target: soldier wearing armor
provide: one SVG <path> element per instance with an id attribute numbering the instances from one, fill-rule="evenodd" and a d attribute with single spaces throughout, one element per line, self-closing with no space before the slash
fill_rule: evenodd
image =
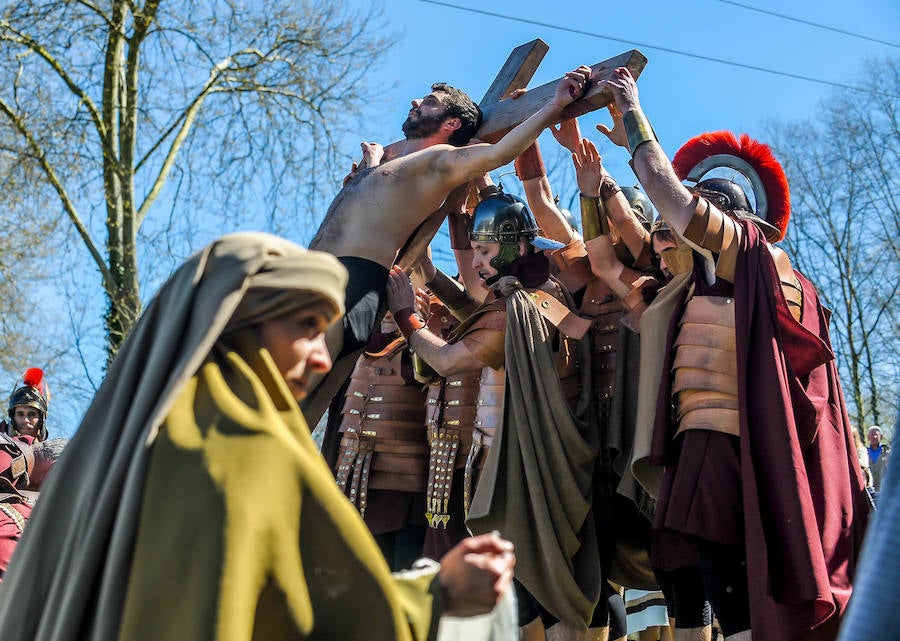
<path id="1" fill-rule="evenodd" d="M 12 555 L 25 528 L 43 483 L 65 446 L 67 439 L 52 439 L 44 441 L 33 441 L 33 447 L 29 448 L 26 442 L 31 437 L 17 437 L 15 450 L 8 448 L 8 442 L 0 452 L 0 581 L 5 573 Z M 16 478 L 11 472 L 16 463 L 14 456 L 23 456 L 26 465 L 25 473 Z"/>
<path id="2" fill-rule="evenodd" d="M 739 139 L 728 132 L 707 133 L 686 143 L 670 164 L 639 105 L 636 85 L 628 70 L 619 68 L 603 84 L 610 89 L 623 116 L 624 133 L 639 180 L 664 219 L 693 249 L 694 268 L 681 284 L 668 327 L 650 462 L 665 467 L 653 527 L 670 539 L 654 539 L 653 559 L 661 567 L 680 567 L 691 554 L 699 557 L 706 592 L 727 639 L 832 639 L 849 597 L 852 575 L 868 512 L 824 314 L 815 290 L 773 243 L 783 238 L 789 215 L 788 185 L 782 169 L 767 147 L 744 135 Z M 739 183 L 712 174 L 722 168 L 752 187 L 753 205 Z"/>
<path id="3" fill-rule="evenodd" d="M 4 422 L 0 435 L 0 580 L 2 578 L 32 510 L 32 502 L 26 492 L 31 486 L 36 466 L 34 448 L 41 444 L 40 436 L 46 437 L 45 417 L 47 408 L 46 399 L 46 385 L 41 370 L 33 368 L 26 371 L 25 375 L 10 396 L 8 412 L 10 423 Z"/>
<path id="4" fill-rule="evenodd" d="M 42 370 L 38 368 L 29 368 L 14 388 L 8 399 L 8 412 L 9 422 L 3 421 L 1 430 L 12 436 L 29 436 L 38 441 L 46 440 L 48 433 L 46 423 L 49 398 L 49 389 L 46 379 Z"/>
<path id="5" fill-rule="evenodd" d="M 444 205 L 452 191 L 466 185 L 471 178 L 496 169 L 515 159 L 563 109 L 586 91 L 591 73 L 590 68 L 582 66 L 567 73 L 557 86 L 554 96 L 533 115 L 515 127 L 494 144 L 482 143 L 466 146 L 480 125 L 481 113 L 473 101 L 461 91 L 441 83 L 433 85 L 430 93 L 421 99 L 413 100 L 404 129 L 407 136 L 379 167 L 364 167 L 352 177 L 335 198 L 309 247 L 329 252 L 341 259 L 351 272 L 352 299 L 348 291 L 348 311 L 343 332 L 333 331 L 329 336 L 329 349 L 336 357 L 336 368 L 310 394 L 302 406 L 312 422 L 317 422 L 348 375 L 359 354 L 383 315 L 383 289 L 389 269 L 412 234 L 425 219 Z M 367 280 L 366 287 L 355 285 Z"/>
<path id="6" fill-rule="evenodd" d="M 426 400 L 425 385 L 417 379 L 414 357 L 389 312 L 378 331 L 374 333 L 353 371 L 336 418 L 342 439 L 334 471 L 338 485 L 358 508 L 392 568 L 397 570 L 409 567 L 422 556 L 426 531 L 425 502 L 429 452 L 426 429 Z M 425 314 L 435 334 L 445 336 L 456 323 L 451 314 L 433 297 Z"/>
<path id="7" fill-rule="evenodd" d="M 609 417 L 615 396 L 613 392 L 616 375 L 616 353 L 620 336 L 619 320 L 623 310 L 617 298 L 591 271 L 582 237 L 559 212 L 546 177 L 538 146 L 535 144 L 516 159 L 516 171 L 541 228 L 561 244 L 548 253 L 551 263 L 551 273 L 572 292 L 574 305 L 580 317 L 590 319 L 587 337 L 590 348 L 590 368 L 594 425 L 601 439 L 596 479 L 599 485 L 594 492 L 592 512 L 597 524 L 597 532 L 603 565 L 603 577 L 608 577 L 614 543 L 611 514 L 611 507 L 614 496 L 614 485 L 599 479 L 611 480 L 611 455 L 620 439 L 610 439 Z M 593 634 L 619 639 L 626 633 L 625 607 L 621 595 L 604 579 L 601 583 L 602 593 L 590 624 Z M 559 143 L 571 150 L 581 143 L 576 120 L 566 120 L 552 130 Z M 636 255 L 643 254 L 645 230 L 639 225 L 634 228 L 625 224 L 624 235 L 627 241 L 617 244 L 626 254 L 633 247 Z M 542 615 L 545 626 L 553 621 L 545 611 Z"/>
<path id="8" fill-rule="evenodd" d="M 509 317 L 511 290 L 492 288 L 487 299 L 444 342 L 409 315 L 410 293 L 404 274 L 395 269 L 389 293 L 391 307 L 413 350 L 441 376 L 429 389 L 429 431 L 431 440 L 434 496 L 430 496 L 429 515 L 433 526 L 453 528 L 456 520 L 464 529 L 466 515 L 484 490 L 484 477 L 496 456 L 496 439 L 509 401 L 504 392 L 512 386 L 507 384 L 510 332 L 525 334 Z M 549 342 L 557 346 L 550 356 L 550 369 L 544 368 L 536 373 L 554 386 L 567 415 L 572 412 L 568 403 L 576 404 L 580 386 L 572 377 L 577 371 L 574 366 L 575 346 L 567 337 L 557 332 L 554 325 L 578 324 L 565 302 L 564 289 L 550 278 L 547 257 L 533 250 L 533 246 L 548 246 L 548 240 L 538 235 L 538 228 L 524 202 L 494 188 L 487 191 L 473 214 L 469 236 L 473 257 L 472 266 L 487 287 L 504 284 L 526 297 L 532 309 L 542 309 L 536 320 Z M 500 528 L 512 539 L 528 535 L 521 526 Z M 541 562 L 534 549 L 528 549 L 524 566 Z M 493 529 L 493 525 L 470 524 L 473 532 Z M 551 591 L 559 585 L 549 580 L 543 589 Z M 519 555 L 520 580 L 524 580 L 522 563 Z M 491 493 L 497 476 L 488 481 Z"/>
<path id="9" fill-rule="evenodd" d="M 595 145 L 581 136 L 576 121 L 565 121 L 553 132 L 559 143 L 571 151 L 579 187 L 584 240 L 553 253 L 560 263 L 560 278 L 581 284 L 581 314 L 593 317 L 592 333 L 592 370 L 598 421 L 602 438 L 595 479 L 594 511 L 605 573 L 618 584 L 637 589 L 657 590 L 662 583 L 672 615 L 678 610 L 676 640 L 709 638 L 711 615 L 698 581 L 682 575 L 671 577 L 655 573 L 649 561 L 650 528 L 654 505 L 654 497 L 635 481 L 629 465 L 636 446 L 636 412 L 638 405 L 638 376 L 641 357 L 639 329 L 642 313 L 667 279 L 660 265 L 668 267 L 660 252 L 670 255 L 676 244 L 669 231 L 650 225 L 655 210 L 646 195 L 636 187 L 620 187 L 603 167 Z M 609 609 L 611 639 L 617 638 L 616 618 L 620 597 L 616 592 L 605 598 Z M 598 607 L 593 625 L 603 624 L 606 614 Z"/>
<path id="10" fill-rule="evenodd" d="M 646 195 L 637 188 L 625 187 L 618 193 L 611 185 L 615 184 L 604 168 L 596 148 L 590 140 L 582 139 L 574 147 L 573 157 L 582 198 L 583 227 L 592 235 L 585 242 L 592 272 L 624 309 L 614 322 L 619 331 L 616 344 L 623 347 L 613 354 L 621 357 L 612 367 L 617 371 L 614 399 L 621 399 L 611 421 L 608 413 L 604 414 L 607 434 L 622 435 L 607 448 L 607 467 L 599 467 L 599 494 L 607 503 L 605 514 L 613 548 L 609 550 L 612 576 L 627 587 L 657 590 L 656 583 L 663 589 L 675 627 L 675 641 L 711 638 L 711 610 L 705 599 L 699 568 L 680 568 L 677 572 L 651 568 L 648 554 L 651 541 L 650 522 L 655 507 L 656 487 L 639 485 L 632 473 L 631 462 L 635 456 L 642 456 L 647 439 L 638 429 L 639 368 L 643 360 L 643 350 L 636 340 L 646 338 L 641 317 L 674 273 L 683 273 L 690 268 L 690 251 L 686 258 L 677 238 L 662 218 L 650 225 L 654 210 Z M 622 261 L 614 243 L 616 228 L 628 229 L 627 218 L 649 228 L 650 266 L 640 263 L 641 269 Z M 602 198 L 599 193 L 603 184 L 610 197 Z"/>

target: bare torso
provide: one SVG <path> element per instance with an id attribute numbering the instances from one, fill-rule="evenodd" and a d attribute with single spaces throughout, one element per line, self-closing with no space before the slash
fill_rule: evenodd
<path id="1" fill-rule="evenodd" d="M 437 155 L 459 151 L 448 145 L 436 145 L 425 149 L 393 159 L 376 167 L 363 170 L 349 180 L 335 198 L 309 247 L 339 256 L 353 256 L 369 259 L 388 268 L 393 264 L 397 253 L 418 225 L 441 205 L 452 188 L 456 186 L 448 174 L 435 169 Z"/>

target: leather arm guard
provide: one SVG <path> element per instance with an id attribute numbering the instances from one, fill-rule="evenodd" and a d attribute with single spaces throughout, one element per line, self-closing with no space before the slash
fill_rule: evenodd
<path id="1" fill-rule="evenodd" d="M 535 141 L 515 159 L 514 166 L 517 177 L 524 182 L 524 181 L 545 176 L 546 172 L 539 146 L 537 141 Z"/>
<path id="2" fill-rule="evenodd" d="M 409 342 L 411 335 L 417 331 L 425 327 L 425 322 L 413 309 L 406 307 L 394 313 L 394 319 L 398 327 L 405 339 Z"/>

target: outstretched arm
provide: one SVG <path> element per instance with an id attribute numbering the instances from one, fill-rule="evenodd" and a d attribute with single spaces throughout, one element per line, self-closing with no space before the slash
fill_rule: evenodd
<path id="1" fill-rule="evenodd" d="M 631 289 L 619 280 L 625 266 L 616 257 L 612 242 L 611 231 L 607 217 L 607 208 L 601 195 L 601 183 L 605 175 L 597 149 L 588 139 L 582 139 L 572 155 L 580 196 L 582 221 L 586 248 L 594 275 L 603 280 L 618 296 L 624 297 Z M 617 195 L 621 196 L 621 190 Z"/>
<path id="2" fill-rule="evenodd" d="M 545 236 L 561 242 L 566 245 L 574 239 L 575 233 L 563 216 L 555 202 L 550 184 L 547 178 L 545 169 L 538 142 L 534 141 L 525 151 L 516 158 L 515 165 L 517 177 L 522 181 L 527 201 L 538 225 Z"/>
<path id="3" fill-rule="evenodd" d="M 695 210 L 696 199 L 680 181 L 667 157 L 652 131 L 640 105 L 636 82 L 627 68 L 619 67 L 601 84 L 612 92 L 617 107 L 622 113 L 629 147 L 633 160 L 633 168 L 642 186 L 662 217 L 679 233 L 683 234 Z"/>
<path id="4" fill-rule="evenodd" d="M 534 114 L 507 133 L 504 137 L 494 144 L 480 144 L 456 149 L 436 157 L 435 169 L 444 175 L 449 184 L 458 184 L 498 168 L 511 162 L 531 144 L 545 128 L 557 120 L 562 109 L 575 100 L 584 95 L 590 81 L 591 69 L 585 65 L 567 73 L 559 82 L 553 99 Z"/>

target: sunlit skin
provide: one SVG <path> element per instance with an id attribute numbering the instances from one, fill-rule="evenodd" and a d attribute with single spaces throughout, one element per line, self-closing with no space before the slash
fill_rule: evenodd
<path id="1" fill-rule="evenodd" d="M 37 436 L 40 429 L 41 421 L 41 413 L 37 410 L 29 406 L 16 406 L 14 409 L 13 418 L 16 430 L 22 435 L 31 436 Z"/>
<path id="2" fill-rule="evenodd" d="M 498 275 L 498 270 L 491 265 L 489 262 L 500 254 L 500 243 L 496 242 L 486 242 L 472 241 L 472 268 L 478 275 L 482 281 L 489 279 L 494 276 Z M 519 240 L 519 257 L 524 256 L 527 252 L 527 243 L 523 240 Z"/>
<path id="3" fill-rule="evenodd" d="M 464 147 L 454 147 L 448 142 L 463 127 L 461 118 L 447 116 L 439 95 L 426 95 L 421 102 L 413 101 L 407 120 L 414 129 L 439 113 L 444 114 L 434 135 L 404 140 L 390 158 L 355 174 L 335 197 L 319 229 L 309 244 L 309 248 L 328 252 L 338 256 L 352 256 L 373 261 L 389 270 L 394 263 L 399 249 L 405 245 L 411 234 L 422 221 L 442 206 L 453 189 L 511 162 L 534 141 L 545 128 L 557 119 L 561 111 L 577 97 L 581 97 L 590 82 L 591 68 L 583 66 L 567 73 L 557 85 L 553 98 L 544 104 L 540 110 L 512 129 L 494 144 L 474 143 Z"/>
<path id="4" fill-rule="evenodd" d="M 407 119 L 401 128 L 408 138 L 417 139 L 426 138 L 438 132 L 446 117 L 447 108 L 443 103 L 444 92 L 433 92 L 420 99 L 411 100 L 411 107 Z"/>
<path id="5" fill-rule="evenodd" d="M 877 429 L 870 428 L 867 433 L 867 437 L 868 443 L 870 448 L 874 449 L 880 446 L 882 435 L 881 431 Z"/>
<path id="6" fill-rule="evenodd" d="M 676 243 L 671 240 L 663 240 L 659 235 L 654 234 L 651 241 L 654 255 L 659 258 L 660 268 L 667 277 L 670 273 L 665 262 L 662 252 L 667 249 L 670 249 L 676 247 Z"/>
<path id="7" fill-rule="evenodd" d="M 498 255 L 500 248 L 499 243 L 491 242 L 478 242 L 472 241 L 472 268 L 483 281 L 488 279 L 498 274 L 498 272 L 494 267 L 490 265 L 490 261 Z"/>
<path id="8" fill-rule="evenodd" d="M 324 333 L 331 320 L 332 308 L 324 301 L 289 314 L 265 321 L 258 326 L 263 345 L 267 349 L 295 399 L 299 401 L 306 397 L 312 374 L 326 374 L 332 368 L 332 360 L 325 343 Z"/>

